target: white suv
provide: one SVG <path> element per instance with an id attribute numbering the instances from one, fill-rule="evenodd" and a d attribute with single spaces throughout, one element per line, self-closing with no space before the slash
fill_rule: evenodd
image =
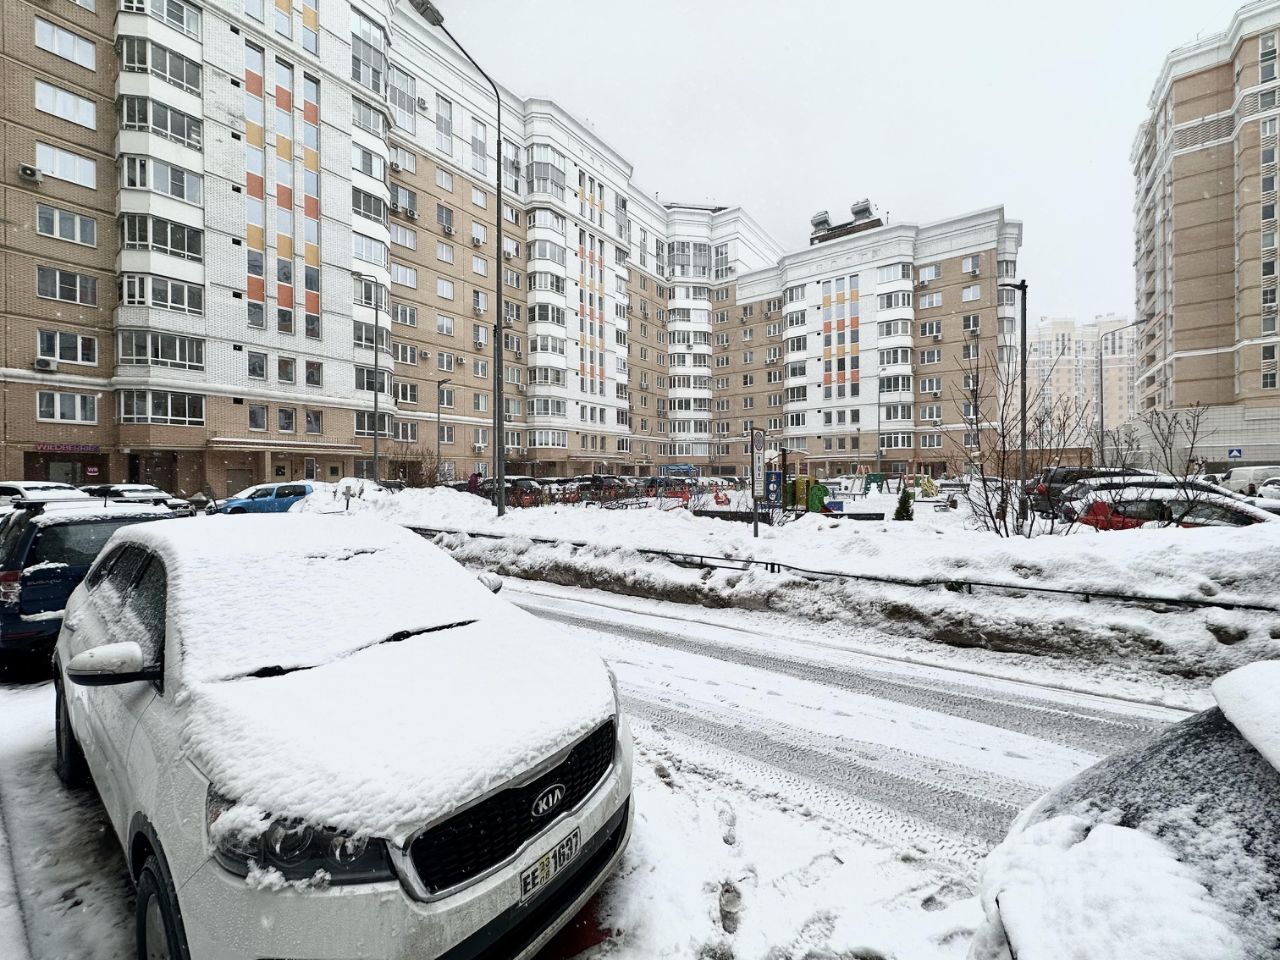
<path id="1" fill-rule="evenodd" d="M 139 525 L 116 533 L 70 601 L 56 649 L 57 771 L 70 784 L 92 775 L 137 883 L 138 956 L 217 960 L 369 958 L 522 958 L 532 955 L 586 902 L 614 868 L 630 836 L 632 753 L 611 674 L 597 656 L 570 644 L 542 622 L 497 597 L 437 548 L 402 528 L 350 516 L 249 516 L 233 526 L 204 519 Z"/>

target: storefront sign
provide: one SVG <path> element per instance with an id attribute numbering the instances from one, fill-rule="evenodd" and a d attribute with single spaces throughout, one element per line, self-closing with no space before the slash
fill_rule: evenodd
<path id="1" fill-rule="evenodd" d="M 38 443 L 34 446 L 37 452 L 76 453 L 100 453 L 100 446 L 96 444 L 47 443 Z"/>
<path id="2" fill-rule="evenodd" d="M 86 476 L 99 476 L 99 468 L 95 466 L 87 466 L 86 469 Z"/>

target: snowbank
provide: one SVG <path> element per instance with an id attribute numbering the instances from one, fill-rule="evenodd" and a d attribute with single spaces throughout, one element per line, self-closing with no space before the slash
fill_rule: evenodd
<path id="1" fill-rule="evenodd" d="M 1163 598 L 1272 604 L 1272 586 L 1280 576 L 1280 523 L 1230 529 L 1157 529 L 1010 540 L 967 528 L 964 511 L 935 512 L 917 504 L 915 522 L 861 522 L 809 515 L 779 528 L 764 526 L 755 540 L 749 524 L 695 517 L 689 511 L 565 506 L 512 509 L 501 519 L 485 500 L 448 489 L 369 492 L 350 503 L 350 511 L 414 526 L 502 535 L 501 541 L 451 534 L 437 538 L 460 561 L 507 575 L 691 603 L 777 611 L 825 621 L 844 621 L 957 646 L 1111 663 L 1124 670 L 1139 660 L 1144 668 L 1185 677 L 1216 676 L 1255 660 L 1280 657 L 1280 613 L 1095 601 L 1084 608 L 1082 593 L 1123 592 Z M 683 567 L 636 552 L 643 548 L 779 562 L 813 570 L 936 584 L 930 589 L 854 580 L 819 582 L 759 567 L 713 571 Z M 345 510 L 346 503 L 323 488 L 294 509 L 322 513 Z M 961 578 L 1001 586 L 965 593 L 953 583 Z M 859 510 L 891 507 L 891 496 L 859 501 Z M 1026 586 L 1066 591 L 1063 595 L 1028 592 Z M 555 545 L 534 543 L 533 539 L 556 538 Z"/>

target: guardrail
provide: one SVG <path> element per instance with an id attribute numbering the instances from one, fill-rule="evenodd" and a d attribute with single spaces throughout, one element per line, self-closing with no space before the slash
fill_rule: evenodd
<path id="1" fill-rule="evenodd" d="M 940 589 L 971 594 L 977 589 L 1076 597 L 1087 603 L 1095 599 L 1149 606 L 1166 605 L 1195 609 L 1247 610 L 1280 614 L 1280 607 L 1246 601 L 1146 595 L 1109 590 L 1087 590 L 951 577 L 899 578 L 872 574 L 811 569 L 777 561 L 665 550 L 643 547 L 618 547 L 649 557 L 663 559 L 677 566 L 695 569 L 722 569 L 742 571 L 759 567 L 771 573 L 788 573 L 813 582 L 852 581 L 921 589 Z M 593 549 L 613 546 L 587 542 L 445 528 L 422 527 L 409 525 L 408 529 L 428 538 L 444 535 L 460 535 L 472 538 L 497 540 L 518 539 L 546 546 L 568 546 Z"/>

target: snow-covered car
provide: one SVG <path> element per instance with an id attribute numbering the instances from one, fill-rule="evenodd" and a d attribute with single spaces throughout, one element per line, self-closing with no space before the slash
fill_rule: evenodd
<path id="1" fill-rule="evenodd" d="M 1274 477 L 1266 480 L 1262 485 L 1258 487 L 1257 499 L 1280 501 L 1280 477 Z"/>
<path id="2" fill-rule="evenodd" d="M 315 490 L 310 482 L 291 481 L 286 483 L 259 484 L 241 491 L 223 501 L 212 501 L 205 512 L 239 515 L 253 513 L 284 513 Z"/>
<path id="3" fill-rule="evenodd" d="M 1181 492 L 1188 499 L 1198 499 L 1207 494 L 1217 498 L 1235 501 L 1280 515 L 1280 501 L 1272 501 L 1239 493 L 1197 477 L 1177 477 L 1170 475 L 1140 474 L 1091 478 L 1082 480 L 1061 492 L 1057 507 L 1057 516 L 1070 521 L 1080 512 L 1081 502 L 1093 494 L 1109 493 L 1117 497 L 1136 499 L 1151 490 L 1172 490 Z"/>
<path id="4" fill-rule="evenodd" d="M 72 596 L 55 653 L 57 771 L 70 784 L 92 775 L 135 882 L 139 956 L 223 960 L 350 958 L 528 957 L 583 906 L 612 870 L 630 838 L 631 739 L 607 666 L 547 624 L 500 598 L 439 549 L 401 527 L 360 517 L 287 514 L 221 523 L 149 524 L 121 532 Z"/>
<path id="5" fill-rule="evenodd" d="M 0 511 L 6 512 L 13 509 L 15 503 L 23 500 L 32 501 L 40 501 L 85 499 L 89 496 L 70 484 L 52 481 L 0 481 Z"/>
<path id="6" fill-rule="evenodd" d="M 196 508 L 190 501 L 179 498 L 151 484 L 140 484 L 122 483 L 112 484 L 84 485 L 80 489 L 91 497 L 98 497 L 125 502 L 147 503 L 165 506 L 179 517 L 195 516 Z"/>
<path id="7" fill-rule="evenodd" d="M 1005 841 L 986 858 L 979 892 L 985 918 L 971 945 L 970 960 L 1029 960 L 1070 957 L 1077 960 L 1185 960 L 1274 958 L 1280 939 L 1280 900 L 1275 891 L 1280 873 L 1280 751 L 1280 661 L 1262 661 L 1238 669 L 1213 683 L 1216 706 L 1167 729 L 1145 744 L 1109 757 L 1047 794 L 1018 818 Z"/>
<path id="8" fill-rule="evenodd" d="M 1235 527 L 1264 523 L 1280 522 L 1276 515 L 1235 498 L 1174 488 L 1124 488 L 1094 492 L 1072 502 L 1065 516 L 1073 522 L 1101 530 L 1126 530 L 1148 525 L 1191 528 L 1212 526 Z"/>

